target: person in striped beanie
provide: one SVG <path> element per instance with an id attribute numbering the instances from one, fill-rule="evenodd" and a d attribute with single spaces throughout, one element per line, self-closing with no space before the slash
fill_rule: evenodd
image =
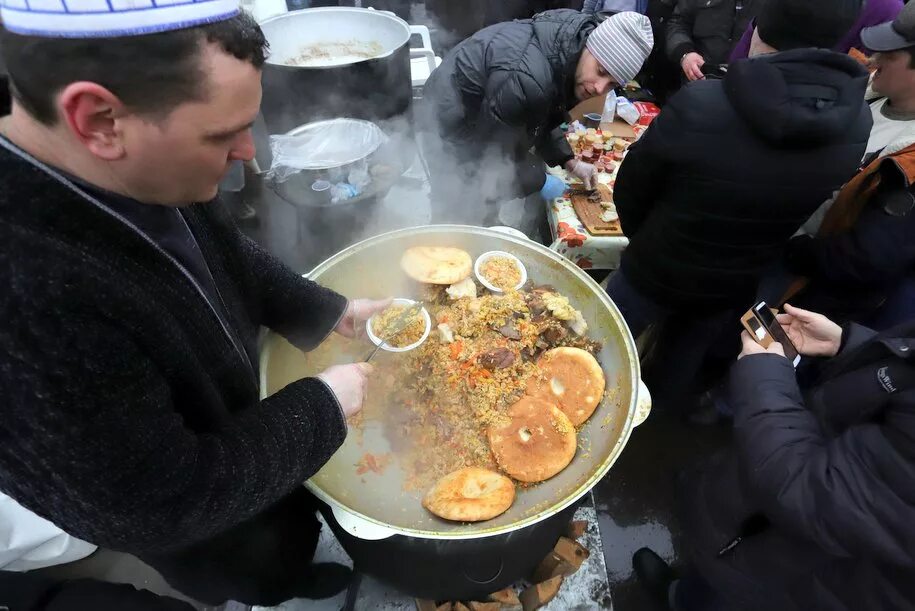
<path id="1" fill-rule="evenodd" d="M 598 63 L 601 69 L 609 75 L 616 85 L 622 86 L 634 79 L 651 52 L 654 40 L 649 19 L 644 15 L 629 11 L 615 14 L 604 21 L 588 36 L 586 43 L 586 51 L 579 63 L 578 72 L 582 73 L 589 62 L 589 56 Z"/>
<path id="2" fill-rule="evenodd" d="M 541 12 L 530 19 L 502 23 L 485 28 L 450 51 L 424 86 L 424 103 L 418 118 L 423 156 L 430 175 L 434 200 L 433 223 L 496 224 L 500 202 L 529 196 L 552 186 L 544 171 L 544 164 L 564 167 L 590 185 L 595 167 L 575 160 L 561 130 L 556 129 L 567 117 L 567 111 L 584 99 L 606 95 L 612 88 L 626 84 L 638 73 L 654 44 L 648 17 L 632 12 L 619 13 L 602 21 L 593 15 L 565 9 Z M 543 201 L 532 200 L 519 228 L 527 233 L 534 214 L 543 217 Z"/>

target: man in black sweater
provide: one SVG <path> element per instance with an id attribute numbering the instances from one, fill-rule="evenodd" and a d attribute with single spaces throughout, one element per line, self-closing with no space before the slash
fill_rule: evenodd
<path id="1" fill-rule="evenodd" d="M 732 308 L 744 308 L 753 299 L 760 275 L 777 260 L 784 245 L 820 204 L 854 174 L 863 154 L 871 125 L 870 111 L 864 101 L 868 73 L 851 58 L 826 50 L 848 30 L 861 9 L 859 0 L 831 2 L 829 11 L 816 10 L 808 0 L 771 0 L 761 11 L 751 59 L 733 63 L 725 80 L 704 80 L 689 84 L 673 97 L 645 134 L 630 149 L 620 169 L 614 193 L 622 228 L 631 243 L 623 255 L 620 271 L 611 278 L 607 291 L 621 310 L 634 336 L 677 313 L 688 320 L 676 326 L 678 337 L 662 345 L 675 369 L 664 381 L 671 389 L 692 379 L 705 350 L 696 343 L 710 339 Z"/>
<path id="2" fill-rule="evenodd" d="M 250 159 L 254 154 L 250 129 L 259 108 L 266 44 L 258 25 L 229 2 L 216 2 L 156 18 L 156 11 L 99 17 L 90 32 L 80 31 L 79 15 L 31 21 L 29 11 L 4 10 L 0 44 L 15 99 L 11 115 L 0 119 L 0 388 L 0 491 L 70 534 L 103 547 L 138 555 L 184 593 L 212 605 L 228 599 L 272 605 L 295 596 L 327 596 L 344 587 L 349 570 L 339 565 L 310 565 L 319 530 L 314 503 L 301 486 L 341 445 L 347 433 L 346 417 L 361 409 L 368 364 L 336 366 L 314 378 L 300 379 L 261 402 L 256 335 L 266 325 L 306 351 L 335 331 L 353 337 L 357 325 L 384 304 L 351 300 L 300 277 L 238 232 L 215 198 L 218 184 L 232 161 Z"/>

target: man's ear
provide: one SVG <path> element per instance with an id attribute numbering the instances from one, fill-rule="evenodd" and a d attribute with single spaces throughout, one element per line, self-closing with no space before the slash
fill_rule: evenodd
<path id="1" fill-rule="evenodd" d="M 70 84 L 61 91 L 57 99 L 57 108 L 60 118 L 67 126 L 72 134 L 95 156 L 106 161 L 114 161 L 123 157 L 125 153 L 123 138 L 118 120 L 128 114 L 126 107 L 118 97 L 102 86 L 92 82 L 82 81 Z"/>

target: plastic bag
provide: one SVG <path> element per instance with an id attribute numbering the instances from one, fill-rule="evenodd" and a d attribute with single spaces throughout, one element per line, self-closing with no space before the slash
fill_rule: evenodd
<path id="1" fill-rule="evenodd" d="M 273 160 L 266 177 L 279 183 L 304 170 L 315 171 L 341 168 L 363 161 L 389 140 L 379 126 L 367 121 L 341 118 L 309 124 L 298 129 L 295 134 L 272 135 L 269 139 Z"/>
<path id="2" fill-rule="evenodd" d="M 639 110 L 625 97 L 617 97 L 617 114 L 630 125 L 635 125 L 639 122 L 640 116 Z"/>
<path id="3" fill-rule="evenodd" d="M 606 96 L 601 119 L 601 123 L 612 123 L 615 119 L 617 104 L 617 95 L 611 90 Z"/>

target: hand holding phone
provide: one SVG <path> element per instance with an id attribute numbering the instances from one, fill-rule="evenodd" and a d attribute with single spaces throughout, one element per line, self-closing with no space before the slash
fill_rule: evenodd
<path id="1" fill-rule="evenodd" d="M 777 346 L 772 346 L 773 342 L 781 345 L 780 353 L 788 359 L 796 367 L 800 361 L 800 355 L 791 340 L 777 320 L 774 313 L 764 301 L 753 306 L 741 319 L 749 337 L 759 344 L 762 350 L 756 350 L 744 340 L 744 351 L 741 356 L 756 352 L 772 352 L 779 353 Z"/>
<path id="2" fill-rule="evenodd" d="M 823 315 L 794 307 L 786 303 L 785 313 L 777 315 L 777 320 L 801 355 L 815 357 L 832 357 L 836 355 L 841 347 L 842 333 L 841 327 Z"/>
<path id="3" fill-rule="evenodd" d="M 744 330 L 741 334 L 742 349 L 737 358 L 739 360 L 746 356 L 769 353 L 781 356 L 785 356 L 783 347 L 778 342 L 770 341 L 768 346 L 764 346 L 752 335 L 748 331 Z"/>

